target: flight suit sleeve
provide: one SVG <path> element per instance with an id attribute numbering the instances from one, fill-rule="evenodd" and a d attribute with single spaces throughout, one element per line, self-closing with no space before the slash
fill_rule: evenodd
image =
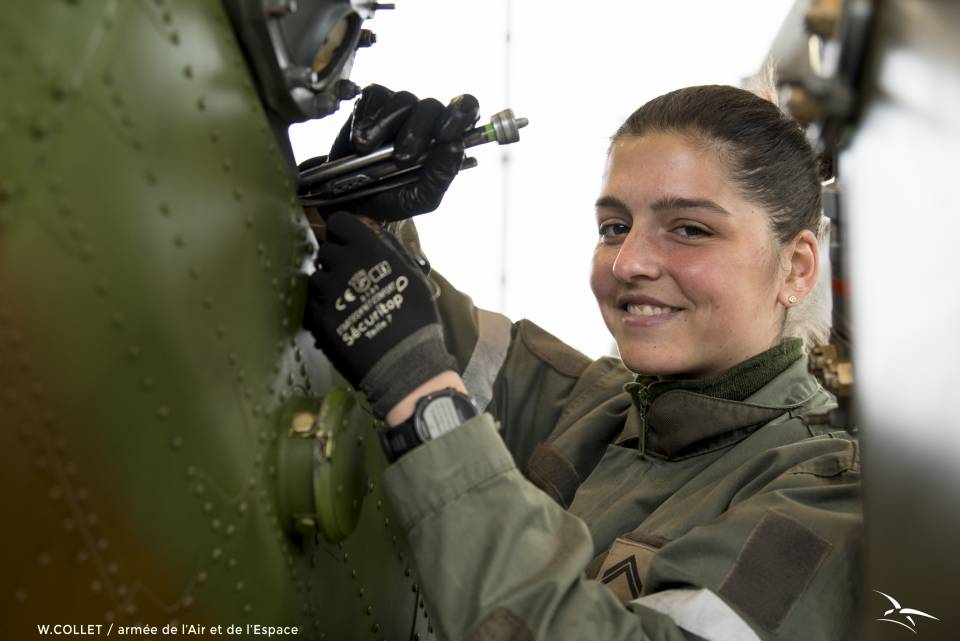
<path id="1" fill-rule="evenodd" d="M 592 360 L 528 320 L 513 322 L 503 315 L 476 307 L 470 297 L 458 290 L 437 272 L 431 270 L 428 277 L 432 285 L 447 348 L 455 358 L 465 385 L 480 407 L 491 414 L 502 426 L 501 436 L 522 469 L 534 449 L 554 428 L 560 415 L 575 392 L 601 373 L 602 368 L 591 367 Z M 407 220 L 391 226 L 391 230 L 415 261 L 422 266 L 429 265 L 422 251 L 413 221 Z"/>
<path id="2" fill-rule="evenodd" d="M 438 439 L 413 450 L 385 471 L 384 485 L 398 519 L 407 536 L 431 618 L 442 639 L 453 641 L 639 640 L 674 641 L 700 638 L 682 630 L 666 615 L 645 607 L 632 612 L 603 584 L 585 577 L 584 570 L 594 553 L 587 526 L 522 477 L 489 415 L 481 415 Z"/>
<path id="3" fill-rule="evenodd" d="M 488 415 L 483 415 L 406 455 L 385 472 L 385 487 L 409 543 L 431 616 L 443 639 L 452 641 L 545 640 L 651 640 L 708 639 L 719 641 L 804 641 L 848 638 L 848 627 L 856 621 L 861 530 L 858 471 L 851 442 L 818 442 L 808 460 L 787 469 L 769 465 L 770 456 L 764 452 L 743 469 L 744 481 L 732 496 L 703 498 L 717 514 L 662 547 L 653 558 L 640 597 L 623 605 L 613 590 L 584 574 L 594 552 L 588 527 L 527 481 L 518 471 Z"/>

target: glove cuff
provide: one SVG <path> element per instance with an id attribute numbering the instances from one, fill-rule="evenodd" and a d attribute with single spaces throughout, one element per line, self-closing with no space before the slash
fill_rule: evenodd
<path id="1" fill-rule="evenodd" d="M 430 379 L 446 370 L 456 370 L 456 362 L 446 349 L 443 339 L 441 326 L 437 323 L 432 323 L 421 328 L 408 336 L 390 349 L 362 379 L 359 386 L 366 395 L 376 416 L 382 418 L 399 402 L 415 389 Z"/>

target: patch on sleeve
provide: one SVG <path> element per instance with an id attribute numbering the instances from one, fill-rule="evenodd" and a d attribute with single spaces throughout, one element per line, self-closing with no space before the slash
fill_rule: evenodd
<path id="1" fill-rule="evenodd" d="M 535 448 L 527 463 L 527 475 L 528 479 L 566 509 L 570 504 L 581 482 L 579 475 L 573 465 L 548 443 L 540 443 Z"/>
<path id="2" fill-rule="evenodd" d="M 657 550 L 651 546 L 619 538 L 614 543 L 606 557 L 598 575 L 599 580 L 615 593 L 620 600 L 624 604 L 637 598 L 641 595 L 643 585 L 653 557 Z"/>
<path id="3" fill-rule="evenodd" d="M 509 610 L 505 608 L 498 608 L 492 612 L 476 626 L 464 641 L 533 641 L 533 634 L 527 625 Z"/>
<path id="4" fill-rule="evenodd" d="M 522 320 L 520 324 L 520 336 L 527 348 L 542 361 L 561 374 L 575 378 L 579 377 L 591 362 L 589 358 L 580 352 L 564 343 L 559 339 L 529 320 Z"/>
<path id="5" fill-rule="evenodd" d="M 830 543 L 794 519 L 772 511 L 764 516 L 749 535 L 732 569 L 720 587 L 719 594 L 742 612 L 768 630 L 775 630 L 783 621 L 791 607 L 801 594 L 832 547 Z"/>

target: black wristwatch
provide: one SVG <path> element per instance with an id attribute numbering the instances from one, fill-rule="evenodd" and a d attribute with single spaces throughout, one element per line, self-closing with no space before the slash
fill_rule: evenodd
<path id="1" fill-rule="evenodd" d="M 424 396 L 417 401 L 413 415 L 405 421 L 391 428 L 384 428 L 379 431 L 380 441 L 387 458 L 392 463 L 414 448 L 426 442 L 437 438 L 454 429 L 469 419 L 479 415 L 480 411 L 473 399 L 469 396 L 454 389 L 448 388 Z"/>

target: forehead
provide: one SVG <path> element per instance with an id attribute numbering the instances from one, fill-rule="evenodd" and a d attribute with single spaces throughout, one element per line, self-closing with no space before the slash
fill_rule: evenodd
<path id="1" fill-rule="evenodd" d="M 718 150 L 689 136 L 676 133 L 652 133 L 641 136 L 622 136 L 613 143 L 604 172 L 603 195 L 615 196 L 634 207 L 643 207 L 665 196 L 710 199 L 725 207 L 740 208 L 745 203 L 736 190 Z"/>

